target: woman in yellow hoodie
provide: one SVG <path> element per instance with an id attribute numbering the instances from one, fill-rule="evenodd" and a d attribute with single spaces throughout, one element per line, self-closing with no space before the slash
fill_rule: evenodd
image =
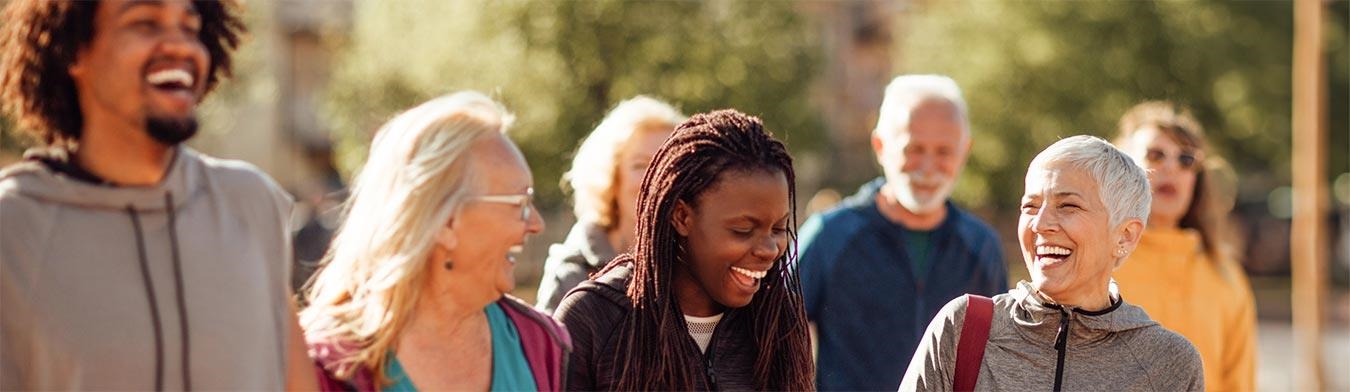
<path id="1" fill-rule="evenodd" d="M 1256 340 L 1254 299 L 1244 271 L 1233 256 L 1232 246 L 1221 233 L 1225 214 L 1217 205 L 1218 197 L 1204 166 L 1207 147 L 1201 126 L 1187 111 L 1170 102 L 1153 101 L 1140 104 L 1131 109 L 1121 118 L 1116 144 L 1149 171 L 1153 200 L 1147 228 L 1136 250 L 1113 275 L 1123 297 L 1144 308 L 1150 317 L 1190 340 L 1202 355 L 1206 389 L 1218 391 L 1249 391 L 1254 389 Z"/>

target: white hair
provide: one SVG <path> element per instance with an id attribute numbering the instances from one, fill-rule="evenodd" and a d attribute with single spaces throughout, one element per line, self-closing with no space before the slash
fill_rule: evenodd
<path id="1" fill-rule="evenodd" d="M 1137 218 L 1146 225 L 1151 206 L 1151 191 L 1146 172 L 1128 155 L 1101 138 L 1087 135 L 1079 135 L 1060 140 L 1045 149 L 1032 160 L 1030 167 L 1044 167 L 1048 164 L 1057 162 L 1067 164 L 1074 168 L 1086 171 L 1098 187 L 1100 198 L 1109 211 L 1110 223 L 1113 227 L 1128 219 Z"/>
<path id="2" fill-rule="evenodd" d="M 620 157 L 624 149 L 629 148 L 629 142 L 640 130 L 663 129 L 668 132 L 687 118 L 676 109 L 661 100 L 639 95 L 616 105 L 582 143 L 573 160 L 571 168 L 563 175 L 562 181 L 574 191 L 574 212 L 578 220 L 594 222 L 605 228 L 618 223 L 616 199 L 616 183 Z"/>
<path id="3" fill-rule="evenodd" d="M 348 348 L 334 370 L 339 378 L 351 377 L 356 368 L 384 369 L 387 355 L 410 314 L 421 291 L 426 262 L 434 246 L 434 236 L 477 190 L 470 157 L 471 147 L 480 139 L 504 133 L 514 119 L 502 105 L 477 92 L 468 91 L 435 98 L 396 116 L 380 129 L 373 140 L 368 159 L 353 183 L 344 211 L 345 218 L 325 258 L 324 264 L 305 292 L 310 304 L 299 316 L 308 339 L 335 341 Z"/>
<path id="4" fill-rule="evenodd" d="M 893 79 L 886 88 L 874 134 L 887 139 L 898 129 L 907 129 L 913 109 L 922 103 L 932 100 L 943 100 L 954 106 L 961 121 L 963 133 L 967 135 L 969 131 L 967 106 L 959 86 L 952 78 L 940 75 L 902 75 Z"/>

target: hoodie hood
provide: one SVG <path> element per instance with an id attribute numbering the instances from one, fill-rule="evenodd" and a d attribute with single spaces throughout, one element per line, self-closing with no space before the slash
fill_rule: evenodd
<path id="1" fill-rule="evenodd" d="M 130 207 L 139 212 L 163 212 L 166 205 L 165 194 L 173 194 L 174 209 L 181 208 L 200 188 L 201 173 L 195 173 L 203 170 L 198 153 L 187 147 L 179 146 L 172 149 L 173 157 L 166 174 L 157 185 L 149 186 L 119 186 L 91 183 L 53 169 L 45 162 L 68 163 L 68 155 L 65 151 L 51 148 L 35 148 L 25 152 L 24 161 L 6 168 L 0 172 L 0 189 L 6 188 L 28 197 L 48 202 L 86 208 L 116 210 L 124 210 Z"/>
<path id="2" fill-rule="evenodd" d="M 1039 296 L 1028 281 L 1020 281 L 1017 286 L 1007 293 L 1015 303 L 1009 315 L 1018 327 L 1014 329 L 1040 341 L 1053 341 L 1058 331 L 1060 319 L 1069 312 L 1073 313 L 1070 319 L 1073 325 L 1071 329 L 1075 341 L 1083 340 L 1094 341 L 1107 337 L 1111 334 L 1158 325 L 1156 321 L 1151 320 L 1141 307 L 1124 303 L 1114 282 L 1111 283 L 1109 289 L 1112 305 L 1104 310 L 1096 311 L 1088 311 L 1072 307 L 1064 307 L 1046 301 Z"/>

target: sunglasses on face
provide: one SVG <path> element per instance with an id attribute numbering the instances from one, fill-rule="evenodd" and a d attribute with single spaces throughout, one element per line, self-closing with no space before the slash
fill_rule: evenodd
<path id="1" fill-rule="evenodd" d="M 527 223 L 530 221 L 533 208 L 534 189 L 532 187 L 527 189 L 526 194 L 498 195 L 491 195 L 477 196 L 470 199 L 473 201 L 506 204 L 518 206 L 521 210 L 520 220 Z"/>
<path id="2" fill-rule="evenodd" d="M 1195 153 L 1183 152 L 1175 156 L 1177 164 L 1183 169 L 1190 170 L 1196 168 L 1199 162 L 1198 158 Z M 1158 149 L 1148 149 L 1145 156 L 1148 163 L 1155 164 L 1161 164 L 1169 158 L 1167 154 Z"/>

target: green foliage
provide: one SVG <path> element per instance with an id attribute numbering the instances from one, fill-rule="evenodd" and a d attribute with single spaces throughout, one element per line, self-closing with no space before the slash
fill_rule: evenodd
<path id="1" fill-rule="evenodd" d="M 1242 198 L 1263 200 L 1271 188 L 1289 183 L 1291 94 L 1292 2 L 1002 2 L 931 2 L 914 11 L 902 37 L 899 59 L 906 72 L 948 73 L 962 84 L 970 104 L 975 143 L 963 183 L 958 186 L 956 197 L 972 205 L 992 204 L 1001 211 L 1014 211 L 1026 165 L 1035 154 L 1059 138 L 1085 133 L 1112 139 L 1119 116 L 1133 104 L 1150 99 L 1168 99 L 1190 105 L 1205 128 L 1214 150 L 1231 164 L 1242 180 Z M 1325 30 L 1330 58 L 1328 72 L 1330 156 L 1329 177 L 1347 171 L 1347 93 L 1350 89 L 1350 62 L 1346 56 L 1346 2 L 1332 4 Z"/>
<path id="2" fill-rule="evenodd" d="M 9 159 L 20 156 L 22 149 L 27 141 L 22 139 L 30 139 L 26 137 L 20 136 L 10 120 L 8 115 L 0 115 L 0 164 L 6 163 Z"/>
<path id="3" fill-rule="evenodd" d="M 552 1 L 429 1 L 356 2 L 356 24 L 347 51 L 338 58 L 339 67 L 330 86 L 329 120 L 337 132 L 340 166 L 352 173 L 363 160 L 372 132 L 395 112 L 435 96 L 462 89 L 475 89 L 493 94 L 518 116 L 511 135 L 523 149 L 534 171 L 542 206 L 557 206 L 562 201 L 557 182 L 578 145 L 614 103 L 640 93 L 661 97 L 692 113 L 730 107 L 763 117 L 767 126 L 798 152 L 814 148 L 823 138 L 819 119 L 808 98 L 811 80 L 818 70 L 820 48 L 814 30 L 789 2 L 702 2 Z"/>

